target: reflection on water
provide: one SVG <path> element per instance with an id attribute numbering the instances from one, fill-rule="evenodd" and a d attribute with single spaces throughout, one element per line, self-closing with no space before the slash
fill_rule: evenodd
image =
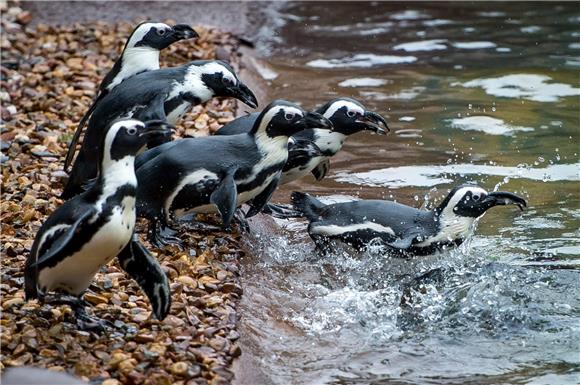
<path id="1" fill-rule="evenodd" d="M 256 228 L 249 245 L 257 255 L 244 261 L 246 281 L 241 329 L 245 357 L 263 371 L 266 384 L 375 384 L 474 383 L 577 384 L 580 380 L 580 323 L 580 218 L 578 137 L 579 131 L 579 58 L 580 15 L 575 4 L 500 3 L 482 4 L 373 3 L 289 3 L 275 19 L 284 23 L 273 40 L 264 41 L 267 69 L 278 76 L 268 78 L 271 98 L 293 98 L 309 109 L 337 96 L 350 96 L 386 116 L 392 132 L 388 137 L 360 133 L 348 139 L 343 150 L 332 160 L 330 175 L 320 183 L 309 177 L 282 187 L 273 200 L 287 203 L 290 190 L 300 190 L 327 197 L 327 201 L 377 198 L 393 199 L 410 205 L 432 207 L 454 185 L 471 180 L 491 190 L 500 188 L 525 195 L 530 207 L 523 213 L 505 208 L 491 210 L 480 222 L 475 235 L 457 250 L 431 257 L 406 260 L 393 259 L 377 245 L 362 255 L 341 247 L 332 255 L 320 256 L 314 251 L 302 221 L 275 221 L 282 230 L 274 235 L 271 226 Z"/>

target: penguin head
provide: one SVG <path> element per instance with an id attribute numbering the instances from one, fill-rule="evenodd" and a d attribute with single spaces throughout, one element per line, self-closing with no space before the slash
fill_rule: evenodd
<path id="1" fill-rule="evenodd" d="M 270 137 L 289 137 L 305 129 L 320 128 L 332 130 L 332 123 L 319 113 L 306 111 L 296 104 L 283 100 L 275 100 L 268 105 L 261 113 L 258 117 L 251 131 L 253 134 L 264 133 Z"/>
<path id="2" fill-rule="evenodd" d="M 452 213 L 456 216 L 476 218 L 481 216 L 489 209 L 493 206 L 514 204 L 521 210 L 527 206 L 526 200 L 512 193 L 499 191 L 489 192 L 476 185 L 462 185 L 454 188 L 436 210 L 440 213 Z"/>
<path id="3" fill-rule="evenodd" d="M 325 117 L 331 121 L 334 127 L 334 131 L 346 135 L 350 135 L 363 130 L 369 130 L 379 134 L 386 134 L 389 130 L 385 119 L 379 114 L 366 110 L 363 105 L 354 99 L 344 97 L 332 100 L 327 103 L 315 111 L 325 116 Z"/>
<path id="4" fill-rule="evenodd" d="M 172 27 L 163 23 L 143 22 L 135 28 L 127 42 L 125 49 L 138 48 L 149 48 L 155 50 L 161 50 L 176 42 L 181 40 L 199 37 L 198 33 L 189 26 L 185 24 L 179 24 Z"/>
<path id="5" fill-rule="evenodd" d="M 193 65 L 198 66 L 197 71 L 199 71 L 201 80 L 207 88 L 211 90 L 214 96 L 221 97 L 233 97 L 253 108 L 258 106 L 257 98 L 247 86 L 239 80 L 232 67 L 226 62 L 219 60 L 211 61 L 194 62 Z"/>
<path id="6" fill-rule="evenodd" d="M 153 120 L 145 122 L 134 119 L 124 119 L 115 121 L 111 124 L 104 139 L 104 156 L 114 161 L 119 160 L 127 156 L 133 156 L 151 140 L 154 136 L 167 136 L 171 134 L 171 126 L 165 122 L 160 120 Z"/>

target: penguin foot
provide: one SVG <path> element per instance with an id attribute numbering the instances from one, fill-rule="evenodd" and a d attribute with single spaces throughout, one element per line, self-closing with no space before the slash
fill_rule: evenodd
<path id="1" fill-rule="evenodd" d="M 282 219 L 295 218 L 303 216 L 301 213 L 293 209 L 290 205 L 274 204 L 267 204 L 267 210 L 269 211 L 264 210 L 262 211 L 269 214 L 275 218 Z"/>
<path id="2" fill-rule="evenodd" d="M 157 231 L 150 235 L 149 240 L 152 245 L 157 248 L 163 248 L 168 245 L 174 245 L 183 250 L 184 248 L 183 241 L 179 237 L 172 235 L 177 232 L 168 228 L 166 228 L 161 230 Z"/>
<path id="3" fill-rule="evenodd" d="M 195 221 L 190 221 L 192 222 L 186 222 L 181 226 L 184 228 L 189 231 L 204 232 L 212 232 L 221 231 L 222 229 L 221 227 L 208 224 Z"/>
<path id="4" fill-rule="evenodd" d="M 241 232 L 250 233 L 250 228 L 248 220 L 246 219 L 244 214 L 241 210 L 237 210 L 235 213 L 233 218 L 235 222 L 239 227 Z"/>
<path id="5" fill-rule="evenodd" d="M 83 305 L 74 309 L 77 327 L 81 330 L 94 332 L 101 333 L 107 330 L 115 327 L 114 324 L 107 320 L 104 320 L 89 316 L 85 309 Z"/>

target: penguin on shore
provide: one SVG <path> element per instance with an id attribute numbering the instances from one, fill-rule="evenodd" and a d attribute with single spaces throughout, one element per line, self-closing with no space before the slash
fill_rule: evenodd
<path id="1" fill-rule="evenodd" d="M 82 297 L 97 272 L 114 258 L 120 256 L 121 265 L 142 287 L 151 301 L 154 313 L 158 319 L 163 319 L 169 311 L 170 301 L 168 281 L 158 263 L 133 236 L 136 217 L 135 203 L 137 192 L 137 180 L 134 167 L 135 154 L 147 141 L 151 135 L 169 135 L 170 131 L 166 123 L 159 121 L 142 122 L 134 119 L 114 121 L 103 140 L 99 162 L 99 177 L 90 189 L 61 205 L 47 219 L 38 232 L 25 265 L 25 293 L 27 299 L 39 299 L 43 302 L 64 303 L 70 304 L 75 313 L 79 328 L 102 329 L 103 323 L 87 315 Z M 48 297 L 47 292 L 57 292 L 65 296 Z"/>
<path id="2" fill-rule="evenodd" d="M 213 97 L 234 97 L 253 108 L 257 107 L 257 99 L 250 89 L 238 79 L 232 67 L 225 62 L 216 60 L 214 61 L 194 61 L 181 67 L 167 68 L 146 72 L 132 76 L 117 86 L 100 101 L 90 118 L 83 143 L 70 173 L 69 179 L 61 197 L 67 199 L 83 191 L 83 185 L 96 176 L 96 159 L 101 150 L 100 147 L 106 128 L 115 119 L 132 117 L 143 121 L 150 120 L 165 120 L 173 126 L 181 116 L 193 106 L 207 101 Z M 146 144 L 150 148 L 160 143 L 159 139 L 152 139 Z"/>
<path id="3" fill-rule="evenodd" d="M 339 240 L 360 250 L 365 248 L 372 240 L 379 240 L 398 256 L 428 255 L 440 250 L 460 245 L 470 233 L 475 221 L 489 209 L 495 206 L 513 204 L 518 206 L 520 210 L 527 206 L 526 201 L 517 195 L 507 192 L 489 192 L 476 185 L 461 185 L 453 189 L 440 205 L 431 210 L 422 210 L 390 201 L 378 200 L 366 200 L 326 205 L 310 195 L 299 192 L 292 192 L 292 201 L 295 209 L 310 221 L 308 228 L 309 235 L 320 249 L 328 249 L 330 240 Z"/>
<path id="4" fill-rule="evenodd" d="M 311 173 L 320 181 L 328 171 L 330 158 L 340 151 L 347 137 L 358 132 L 366 130 L 385 135 L 389 130 L 385 119 L 380 115 L 368 110 L 359 102 L 350 98 L 342 97 L 330 101 L 314 111 L 322 115 L 332 123 L 333 129 L 329 130 L 321 127 L 301 131 L 292 137 L 295 141 L 292 147 L 297 154 L 301 154 L 302 145 L 309 145 L 313 143 L 320 149 L 319 153 L 309 159 L 304 157 L 300 162 L 293 159 L 293 152 L 289 149 L 289 162 L 284 168 L 280 184 L 285 184 Z M 259 114 L 253 113 L 233 120 L 218 130 L 214 135 L 234 135 L 250 131 Z"/>
<path id="5" fill-rule="evenodd" d="M 168 243 L 169 239 L 161 234 L 159 225 L 166 229 L 173 218 L 179 218 L 191 213 L 220 213 L 224 228 L 228 229 L 233 218 L 236 208 L 247 202 L 252 206 L 245 218 L 253 217 L 267 203 L 278 184 L 283 167 L 288 157 L 288 138 L 302 130 L 313 127 L 331 129 L 332 124 L 320 114 L 305 111 L 295 104 L 282 100 L 278 100 L 269 104 L 259 115 L 250 131 L 239 135 L 190 138 L 169 142 L 147 151 L 137 158 L 136 169 L 139 186 L 137 199 L 138 215 L 148 218 L 151 222 L 149 234 L 151 243 L 158 246 Z"/>
<path id="6" fill-rule="evenodd" d="M 172 27 L 163 23 L 143 22 L 134 29 L 127 41 L 120 56 L 111 69 L 104 78 L 89 109 L 84 115 L 79 123 L 69 146 L 64 165 L 65 172 L 69 169 L 76 151 L 76 146 L 81 135 L 86 121 L 93 112 L 99 102 L 116 86 L 129 77 L 142 72 L 160 69 L 159 60 L 159 52 L 177 41 L 199 37 L 198 33 L 186 24 L 179 24 Z"/>

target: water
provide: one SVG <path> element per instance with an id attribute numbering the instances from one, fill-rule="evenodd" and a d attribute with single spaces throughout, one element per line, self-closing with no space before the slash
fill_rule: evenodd
<path id="1" fill-rule="evenodd" d="M 301 221 L 267 221 L 256 225 L 248 245 L 256 255 L 244 259 L 245 293 L 242 302 L 243 365 L 254 368 L 239 375 L 240 382 L 273 384 L 500 384 L 580 384 L 580 209 L 579 114 L 580 15 L 575 4 L 497 3 L 484 4 L 302 3 L 288 3 L 274 13 L 274 37 L 268 27 L 260 46 L 270 97 L 298 100 L 309 109 L 339 95 L 353 97 L 387 117 L 392 133 L 385 137 L 362 133 L 349 138 L 342 152 L 332 159 L 330 175 L 320 183 L 309 177 L 282 187 L 273 200 L 288 203 L 289 191 L 300 190 L 323 196 L 329 201 L 385 198 L 420 207 L 436 204 L 452 186 L 471 180 L 490 190 L 501 189 L 518 193 L 529 199 L 529 208 L 523 214 L 506 207 L 493 209 L 480 221 L 475 236 L 457 250 L 426 258 L 400 260 L 389 257 L 377 246 L 362 255 L 341 247 L 333 255 L 317 256 Z"/>

